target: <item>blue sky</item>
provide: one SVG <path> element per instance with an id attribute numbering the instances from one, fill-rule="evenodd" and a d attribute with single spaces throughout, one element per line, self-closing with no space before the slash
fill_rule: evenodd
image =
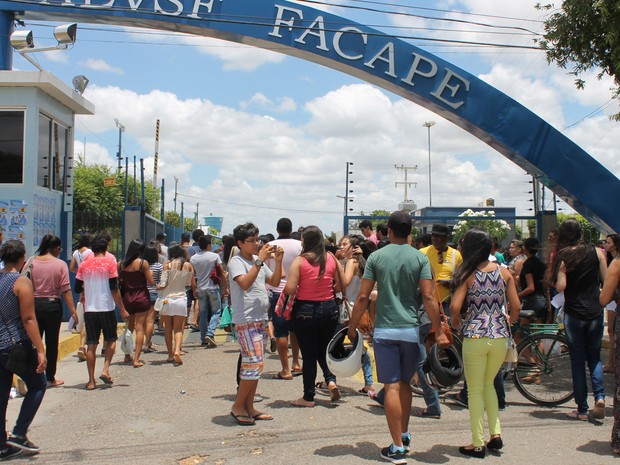
<path id="1" fill-rule="evenodd" d="M 86 74 L 91 82 L 84 95 L 96 105 L 96 115 L 76 119 L 75 153 L 86 152 L 87 161 L 115 165 L 118 137 L 114 117 L 127 126 L 123 138 L 123 155 L 145 157 L 148 177 L 152 176 L 155 121 L 161 119 L 159 178 L 166 178 L 166 210 L 173 210 L 174 176 L 179 177 L 179 201 L 184 201 L 186 216 L 193 216 L 198 201 L 200 216 L 224 216 L 224 232 L 230 232 L 239 222 L 254 221 L 263 232 L 274 232 L 276 219 L 288 215 L 296 226 L 316 224 L 327 233 L 341 230 L 343 203 L 345 162 L 353 162 L 354 213 L 379 209 L 394 210 L 403 198 L 403 189 L 393 184 L 404 179 L 393 165 L 418 166 L 408 178 L 418 183 L 409 195 L 420 208 L 428 205 L 428 148 L 425 121 L 436 121 L 431 130 L 433 205 L 471 207 L 486 198 L 496 198 L 496 206 L 516 207 L 519 215 L 529 214 L 529 178 L 521 169 L 466 132 L 424 108 L 350 76 L 309 62 L 268 51 L 211 39 L 159 32 L 80 23 L 77 43 L 71 50 L 35 54 L 42 67 L 69 83 L 74 75 Z M 618 111 L 617 103 L 610 103 L 612 82 L 588 76 L 586 91 L 577 91 L 567 71 L 547 64 L 543 52 L 492 48 L 457 47 L 420 41 L 415 44 L 476 75 L 531 109 L 575 141 L 617 176 L 620 166 L 615 143 L 619 127 L 607 116 Z M 331 0 L 330 12 L 392 32 L 391 26 L 406 27 L 400 30 L 431 37 L 532 45 L 532 37 L 512 34 L 499 36 L 481 32 L 481 27 L 458 25 L 414 17 L 356 11 L 344 7 L 358 3 L 351 0 Z M 433 16 L 465 19 L 542 30 L 542 15 L 534 7 L 536 1 L 516 0 L 509 3 L 476 0 L 432 2 L 433 7 L 447 12 L 433 12 Z M 52 24 L 34 20 L 26 25 L 34 30 L 38 45 L 52 44 Z M 31 70 L 32 66 L 16 54 L 14 69 Z M 503 16 L 511 19 L 459 15 L 448 11 Z M 431 3 L 411 1 L 410 5 L 425 7 Z M 416 27 L 430 27 L 436 30 L 420 31 Z M 584 118 L 602 105 L 604 109 Z M 402 8 L 403 13 L 421 12 Z"/>

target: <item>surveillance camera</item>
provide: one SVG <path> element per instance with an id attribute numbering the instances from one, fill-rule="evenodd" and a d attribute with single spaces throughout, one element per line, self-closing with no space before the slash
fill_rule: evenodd
<path id="1" fill-rule="evenodd" d="M 15 49 L 20 50 L 34 47 L 34 42 L 33 35 L 32 31 L 28 30 L 20 30 L 12 33 L 10 37 L 10 43 Z"/>
<path id="2" fill-rule="evenodd" d="M 71 24 L 61 25 L 55 28 L 53 33 L 55 37 L 59 44 L 71 44 L 75 43 L 76 39 L 77 31 L 77 23 L 73 23 Z"/>

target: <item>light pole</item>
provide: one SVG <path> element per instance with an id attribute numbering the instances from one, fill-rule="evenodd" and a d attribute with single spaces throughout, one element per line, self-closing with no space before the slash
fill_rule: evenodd
<path id="1" fill-rule="evenodd" d="M 179 181 L 178 177 L 174 176 L 173 176 L 175 183 L 174 205 L 174 211 L 176 214 L 177 210 L 177 204 L 178 186 L 178 181 Z"/>
<path id="2" fill-rule="evenodd" d="M 116 118 L 114 118 L 114 119 L 116 126 L 119 130 L 119 138 L 117 158 L 118 158 L 118 173 L 120 174 L 122 167 L 122 134 L 125 130 L 125 126 Z"/>
<path id="3" fill-rule="evenodd" d="M 345 185 L 344 206 L 343 229 L 343 234 L 346 235 L 348 234 L 348 213 L 349 209 L 348 204 L 354 200 L 349 198 L 349 194 L 354 192 L 349 188 L 349 184 L 351 184 L 355 181 L 349 180 L 349 175 L 354 173 L 350 170 L 349 172 L 350 166 L 354 166 L 352 162 L 346 162 L 346 181 Z"/>
<path id="4" fill-rule="evenodd" d="M 433 121 L 428 121 L 423 124 L 423 127 L 426 127 L 428 130 L 428 167 L 429 189 L 429 207 L 432 207 L 432 186 L 431 163 L 431 127 L 436 123 Z"/>

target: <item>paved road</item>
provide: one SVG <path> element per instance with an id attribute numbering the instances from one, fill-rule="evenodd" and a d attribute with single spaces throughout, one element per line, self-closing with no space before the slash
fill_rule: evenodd
<path id="1" fill-rule="evenodd" d="M 266 399 L 258 406 L 275 417 L 274 421 L 260 422 L 254 427 L 237 426 L 229 414 L 236 386 L 234 374 L 238 351 L 235 342 L 222 343 L 217 349 L 204 349 L 199 346 L 197 334 L 193 333 L 187 337 L 185 363 L 179 368 L 165 362 L 166 354 L 162 352 L 143 355 L 145 366 L 138 369 L 122 364 L 122 355 L 116 355 L 111 371 L 116 383 L 110 388 L 103 387 L 91 392 L 85 391 L 86 367 L 73 356 L 68 356 L 59 363 L 58 377 L 67 381 L 63 387 L 49 390 L 29 434 L 31 439 L 43 449 L 39 456 L 13 459 L 14 464 L 121 464 L 125 465 L 280 464 L 360 464 L 381 462 L 378 451 L 389 442 L 383 410 L 368 398 L 355 394 L 361 383 L 353 378 L 340 380 L 344 399 L 332 406 L 326 396 L 320 396 L 314 409 L 301 409 L 290 406 L 289 401 L 301 395 L 302 378 L 286 381 L 271 379 L 278 371 L 279 363 L 273 354 L 268 357 L 264 377 L 259 384 L 259 391 Z M 551 409 L 542 408 L 525 401 L 509 382 L 506 389 L 510 407 L 502 415 L 503 434 L 506 445 L 501 455 L 486 456 L 485 463 L 506 465 L 617 464 L 618 460 L 610 453 L 609 442 L 612 418 L 596 424 L 567 419 L 566 414 L 573 404 Z M 412 419 L 413 445 L 409 464 L 462 464 L 477 460 L 460 456 L 456 447 L 470 442 L 468 411 L 457 406 L 445 405 L 442 419 Z M 12 428 L 21 399 L 14 399 L 9 404 L 9 424 Z M 413 405 L 421 407 L 424 400 L 416 396 Z M 610 393 L 613 380 L 609 378 L 607 384 Z M 164 344 L 159 335 L 156 342 Z M 97 359 L 99 371 L 102 359 Z"/>

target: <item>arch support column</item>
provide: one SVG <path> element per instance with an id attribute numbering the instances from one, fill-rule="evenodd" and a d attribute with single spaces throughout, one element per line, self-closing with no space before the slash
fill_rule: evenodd
<path id="1" fill-rule="evenodd" d="M 14 13 L 9 11 L 0 11 L 0 70 L 11 70 L 13 63 L 13 49 L 10 43 L 10 37 L 14 29 Z"/>

